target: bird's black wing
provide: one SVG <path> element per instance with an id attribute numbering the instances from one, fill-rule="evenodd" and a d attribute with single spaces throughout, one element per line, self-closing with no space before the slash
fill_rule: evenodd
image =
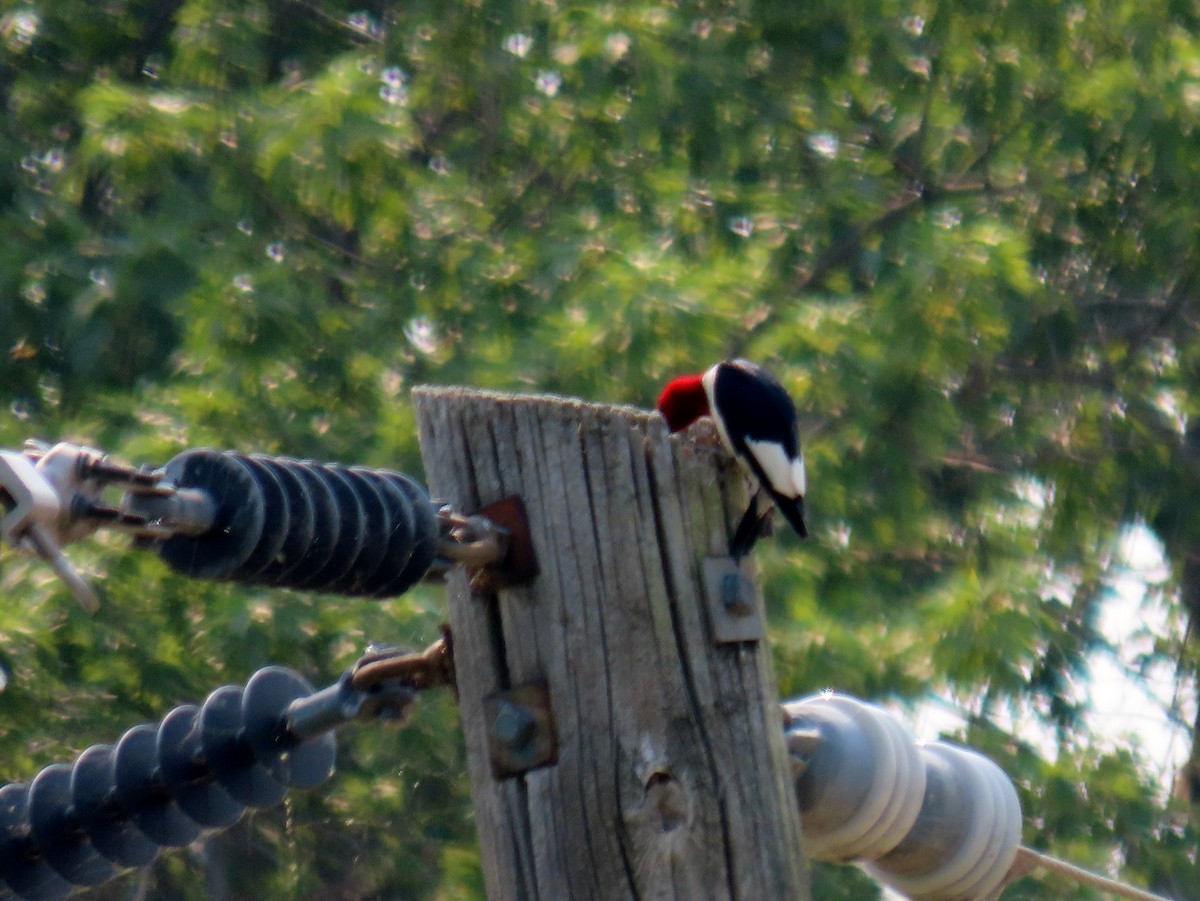
<path id="1" fill-rule="evenodd" d="M 776 506 L 801 538 L 807 537 L 808 532 L 804 517 L 804 496 L 788 497 L 775 490 L 756 456 L 746 444 L 747 440 L 779 444 L 789 459 L 795 459 L 800 453 L 797 419 L 794 403 L 784 387 L 773 375 L 758 365 L 742 360 L 732 360 L 720 364 L 714 382 L 714 399 L 724 419 L 731 443 L 756 475 L 762 489 L 769 493 Z M 753 501 L 735 535 L 734 556 L 745 554 L 753 544 L 758 530 L 751 528 L 751 522 L 757 523 Z"/>
<path id="2" fill-rule="evenodd" d="M 713 386 L 714 398 L 726 425 L 731 441 L 748 438 L 758 441 L 768 441 L 780 444 L 790 459 L 799 455 L 799 440 L 797 430 L 797 417 L 794 403 L 784 387 L 771 373 L 756 364 L 740 359 L 720 363 Z M 742 445 L 738 450 L 744 453 L 748 450 Z"/>

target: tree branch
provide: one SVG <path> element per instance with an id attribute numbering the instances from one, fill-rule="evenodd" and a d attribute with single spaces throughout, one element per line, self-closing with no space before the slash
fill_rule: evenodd
<path id="1" fill-rule="evenodd" d="M 907 189 L 891 201 L 887 210 L 875 218 L 858 226 L 840 240 L 832 245 L 818 258 L 810 269 L 802 271 L 790 289 L 792 295 L 801 296 L 819 289 L 830 272 L 847 263 L 860 251 L 864 239 L 873 234 L 888 232 L 907 217 L 912 210 L 923 203 L 922 192 Z M 727 355 L 731 357 L 739 356 L 750 341 L 777 320 L 781 312 L 780 306 L 773 306 L 761 316 L 745 331 L 731 342 Z"/>
<path id="2" fill-rule="evenodd" d="M 949 197 L 987 194 L 995 196 L 1007 193 L 1013 189 L 996 188 L 985 179 L 955 177 L 942 184 L 929 186 L 910 185 L 893 198 L 884 212 L 858 226 L 823 252 L 809 269 L 801 271 L 788 291 L 797 297 L 820 290 L 829 274 L 836 269 L 851 262 L 861 251 L 864 241 L 872 235 L 887 234 L 908 218 L 913 211 Z M 734 337 L 727 349 L 727 357 L 739 356 L 753 339 L 776 322 L 783 309 L 773 306 L 754 320 L 742 334 Z"/>

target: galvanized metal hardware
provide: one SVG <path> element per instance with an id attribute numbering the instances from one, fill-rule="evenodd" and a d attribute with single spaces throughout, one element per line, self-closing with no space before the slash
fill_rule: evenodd
<path id="1" fill-rule="evenodd" d="M 496 779 L 511 778 L 538 767 L 556 763 L 558 746 L 548 684 L 543 679 L 510 689 L 497 692 L 485 698 L 483 706 L 488 730 L 488 744 L 493 774 Z"/>
<path id="2" fill-rule="evenodd" d="M 99 599 L 62 553 L 59 538 L 64 515 L 64 499 L 34 461 L 26 455 L 9 451 L 0 451 L 0 505 L 8 509 L 0 523 L 0 534 L 10 544 L 20 550 L 41 557 L 69 587 L 83 609 L 90 613 L 98 609 Z"/>
<path id="3" fill-rule="evenodd" d="M 119 529 L 143 541 L 155 541 L 177 534 L 199 534 L 211 528 L 216 504 L 201 492 L 182 492 L 162 483 L 162 473 L 110 462 L 99 450 L 63 442 L 52 446 L 30 440 L 24 452 L 0 451 L 0 507 L 8 508 L 0 527 L 0 534 L 12 546 L 45 559 L 70 589 L 86 612 L 94 612 L 100 605 L 96 595 L 63 554 L 62 546 L 92 534 L 99 528 Z M 106 501 L 105 495 L 110 489 L 122 494 L 118 507 Z"/>

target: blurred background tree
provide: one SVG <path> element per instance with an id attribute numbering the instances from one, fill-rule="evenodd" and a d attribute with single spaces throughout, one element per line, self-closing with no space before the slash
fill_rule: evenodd
<path id="1" fill-rule="evenodd" d="M 1200 17 L 1190 3 L 1092 0 L 1075 3 L 794 2 L 336 2 L 332 0 L 2 0 L 0 17 L 0 446 L 33 436 L 89 442 L 131 462 L 162 462 L 185 447 L 207 445 L 420 470 L 407 390 L 419 381 L 560 392 L 649 406 L 665 378 L 737 352 L 769 364 L 793 391 L 805 415 L 815 538 L 803 545 L 784 536 L 761 549 L 782 693 L 793 696 L 829 686 L 921 711 L 935 698 L 961 712 L 952 735 L 998 760 L 1021 788 L 1028 842 L 1182 898 L 1199 899 L 1200 744 L 1177 775 L 1152 766 L 1151 749 L 1088 722 L 1091 662 L 1133 656 L 1134 678 L 1166 668 L 1178 688 L 1169 709 L 1148 712 L 1195 735 L 1200 646 L 1190 638 L 1200 604 L 1200 430 L 1195 419 L 1200 368 Z M 274 661 L 328 681 L 372 639 L 424 646 L 445 613 L 434 588 L 381 604 L 183 581 L 118 540 L 98 539 L 72 550 L 106 598 L 96 618 L 82 616 L 44 567 L 5 552 L 0 573 L 0 780 L 15 781 Z M 345 730 L 335 782 L 93 893 L 96 898 L 481 898 L 482 892 L 455 709 L 447 698 L 429 698 L 411 728 Z M 1106 605 L 1125 603 L 1130 535 L 1162 552 L 1162 576 L 1139 588 L 1146 626 L 1116 639 L 1100 627 Z M 853 869 L 818 868 L 815 897 L 873 898 L 878 889 Z M 1091 897 L 1070 885 L 1027 879 L 1005 898 Z"/>

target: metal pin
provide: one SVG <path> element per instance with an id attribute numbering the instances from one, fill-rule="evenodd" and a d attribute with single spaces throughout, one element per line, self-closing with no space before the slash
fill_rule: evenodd
<path id="1" fill-rule="evenodd" d="M 41 526 L 33 525 L 26 531 L 25 536 L 37 553 L 67 585 L 83 610 L 90 614 L 96 613 L 100 605 L 99 599 L 87 583 L 78 573 L 63 554 L 57 543 Z"/>

